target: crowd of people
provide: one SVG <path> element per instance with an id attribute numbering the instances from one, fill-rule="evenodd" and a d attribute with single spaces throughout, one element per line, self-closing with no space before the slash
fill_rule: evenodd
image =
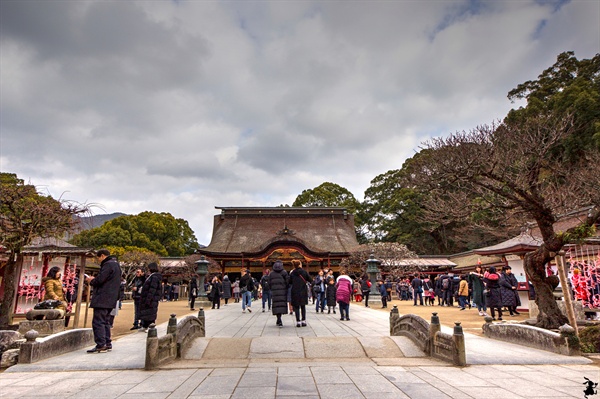
<path id="1" fill-rule="evenodd" d="M 486 270 L 479 264 L 473 272 L 457 275 L 450 272 L 433 275 L 419 273 L 394 281 L 390 278 L 378 280 L 374 289 L 367 274 L 354 280 L 342 269 L 336 278 L 333 271 L 326 268 L 321 270 L 313 277 L 304 269 L 301 260 L 293 260 L 290 272 L 286 271 L 281 261 L 276 261 L 258 280 L 246 269 L 241 270 L 241 277 L 232 282 L 228 276 L 213 275 L 206 279 L 203 287 L 207 298 L 212 304 L 212 309 L 220 309 L 222 302 L 226 306 L 232 297 L 235 304 L 241 302 L 242 313 L 253 312 L 252 302 L 262 304 L 262 312 L 271 312 L 276 318 L 276 326 L 283 327 L 282 315 L 289 314 L 295 316 L 296 327 L 307 327 L 307 306 L 312 302 L 317 313 L 340 314 L 340 320 L 349 321 L 350 301 L 363 302 L 365 307 L 369 307 L 369 295 L 374 291 L 380 293 L 382 308 L 386 308 L 394 290 L 399 301 L 412 301 L 414 306 L 438 306 L 457 307 L 460 311 L 476 307 L 480 316 L 487 316 L 489 311 L 493 320 L 502 320 L 505 311 L 512 316 L 520 315 L 518 308 L 521 304 L 518 292 L 518 282 L 510 266 L 506 265 L 499 270 L 492 266 Z M 131 283 L 127 285 L 117 260 L 104 248 L 96 253 L 100 266 L 100 272 L 94 277 L 86 276 L 85 281 L 93 290 L 90 307 L 94 309 L 92 325 L 96 346 L 87 352 L 95 354 L 112 350 L 111 332 L 114 318 L 121 306 L 126 288 L 130 290 L 134 305 L 134 320 L 131 330 L 147 331 L 150 325 L 156 322 L 160 301 L 178 301 L 181 288 L 180 284 L 171 284 L 165 281 L 156 263 L 149 263 L 147 275 L 141 268 L 137 269 Z M 570 282 L 575 300 L 587 301 L 588 307 L 600 297 L 597 268 L 588 282 L 579 268 L 574 268 Z M 59 302 L 57 309 L 64 313 L 69 303 L 61 278 L 60 268 L 52 266 L 42 281 L 44 288 L 44 299 Z M 197 279 L 192 277 L 187 288 L 187 296 L 190 310 L 195 310 L 195 300 L 200 294 Z M 585 316 L 591 318 L 596 315 L 588 312 Z"/>

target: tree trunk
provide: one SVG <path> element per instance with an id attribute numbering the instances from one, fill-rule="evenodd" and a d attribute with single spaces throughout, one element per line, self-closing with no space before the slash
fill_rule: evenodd
<path id="1" fill-rule="evenodd" d="M 568 323 L 568 319 L 560 310 L 553 294 L 553 287 L 546 275 L 545 265 L 548 259 L 546 246 L 543 245 L 535 251 L 525 255 L 525 270 L 534 286 L 536 298 L 535 302 L 539 310 L 536 326 L 541 328 L 550 329 L 557 329 L 561 326 Z"/>
<path id="2" fill-rule="evenodd" d="M 4 275 L 4 297 L 0 309 L 0 329 L 8 329 L 12 322 L 12 316 L 15 306 L 15 294 L 18 283 L 18 271 L 22 264 L 22 254 L 17 254 L 17 260 L 14 259 L 14 254 L 11 253 L 11 255 L 8 261 Z"/>

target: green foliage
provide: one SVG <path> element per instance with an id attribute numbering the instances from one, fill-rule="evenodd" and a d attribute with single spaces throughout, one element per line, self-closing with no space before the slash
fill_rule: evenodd
<path id="1" fill-rule="evenodd" d="M 580 343 L 582 352 L 587 353 L 600 353 L 600 328 L 599 324 L 594 326 L 589 326 L 582 329 L 579 334 Z"/>
<path id="2" fill-rule="evenodd" d="M 94 229 L 84 231 L 74 237 L 71 242 L 76 245 L 97 248 L 109 246 L 123 248 L 122 252 L 126 252 L 125 248 L 133 248 L 149 250 L 161 256 L 182 256 L 192 254 L 198 246 L 198 244 L 193 232 L 186 221 L 182 219 L 177 219 L 168 213 L 143 212 L 138 215 L 132 215 L 123 216 L 113 219 Z"/>
<path id="3" fill-rule="evenodd" d="M 326 182 L 312 189 L 303 190 L 301 194 L 297 196 L 292 206 L 311 207 L 343 207 L 347 209 L 349 213 L 354 215 L 355 226 L 358 240 L 364 242 L 363 226 L 364 224 L 361 213 L 361 204 L 349 190 L 334 183 Z"/>
<path id="4" fill-rule="evenodd" d="M 537 80 L 529 81 L 519 85 L 508 93 L 509 100 L 522 99 L 527 99 L 527 106 L 509 112 L 505 120 L 506 123 L 521 123 L 525 120 L 537 115 L 551 112 L 557 114 L 566 115 L 571 113 L 575 115 L 574 122 L 578 130 L 577 134 L 567 137 L 556 148 L 552 156 L 563 156 L 575 163 L 580 155 L 587 149 L 594 146 L 600 150 L 600 54 L 596 54 L 592 59 L 579 60 L 574 56 L 574 52 L 570 51 L 559 54 L 556 63 L 539 75 Z"/>

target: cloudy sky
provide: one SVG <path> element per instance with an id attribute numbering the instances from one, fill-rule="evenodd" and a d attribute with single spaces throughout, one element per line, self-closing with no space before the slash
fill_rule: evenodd
<path id="1" fill-rule="evenodd" d="M 579 59 L 590 58 L 600 51 L 600 0 L 569 1 L 538 0 L 490 1 L 241 1 L 107 1 L 1 0 L 0 75 L 0 172 L 11 172 L 57 198 L 96 204 L 95 214 L 118 212 L 136 214 L 146 210 L 169 213 L 188 220 L 200 243 L 209 244 L 216 206 L 273 206 L 292 203 L 297 195 L 326 181 L 346 187 L 361 201 L 374 176 L 400 167 L 426 139 L 496 121 L 518 104 L 511 104 L 505 95 L 518 84 L 534 78 L 554 63 L 559 52 L 572 50 Z"/>

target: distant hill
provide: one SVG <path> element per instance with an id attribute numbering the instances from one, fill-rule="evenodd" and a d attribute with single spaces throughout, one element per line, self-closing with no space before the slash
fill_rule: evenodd
<path id="1" fill-rule="evenodd" d="M 106 214 L 95 215 L 84 217 L 80 217 L 80 227 L 76 230 L 78 232 L 95 228 L 99 227 L 108 221 L 116 218 L 121 216 L 125 216 L 128 214 L 118 213 Z"/>

